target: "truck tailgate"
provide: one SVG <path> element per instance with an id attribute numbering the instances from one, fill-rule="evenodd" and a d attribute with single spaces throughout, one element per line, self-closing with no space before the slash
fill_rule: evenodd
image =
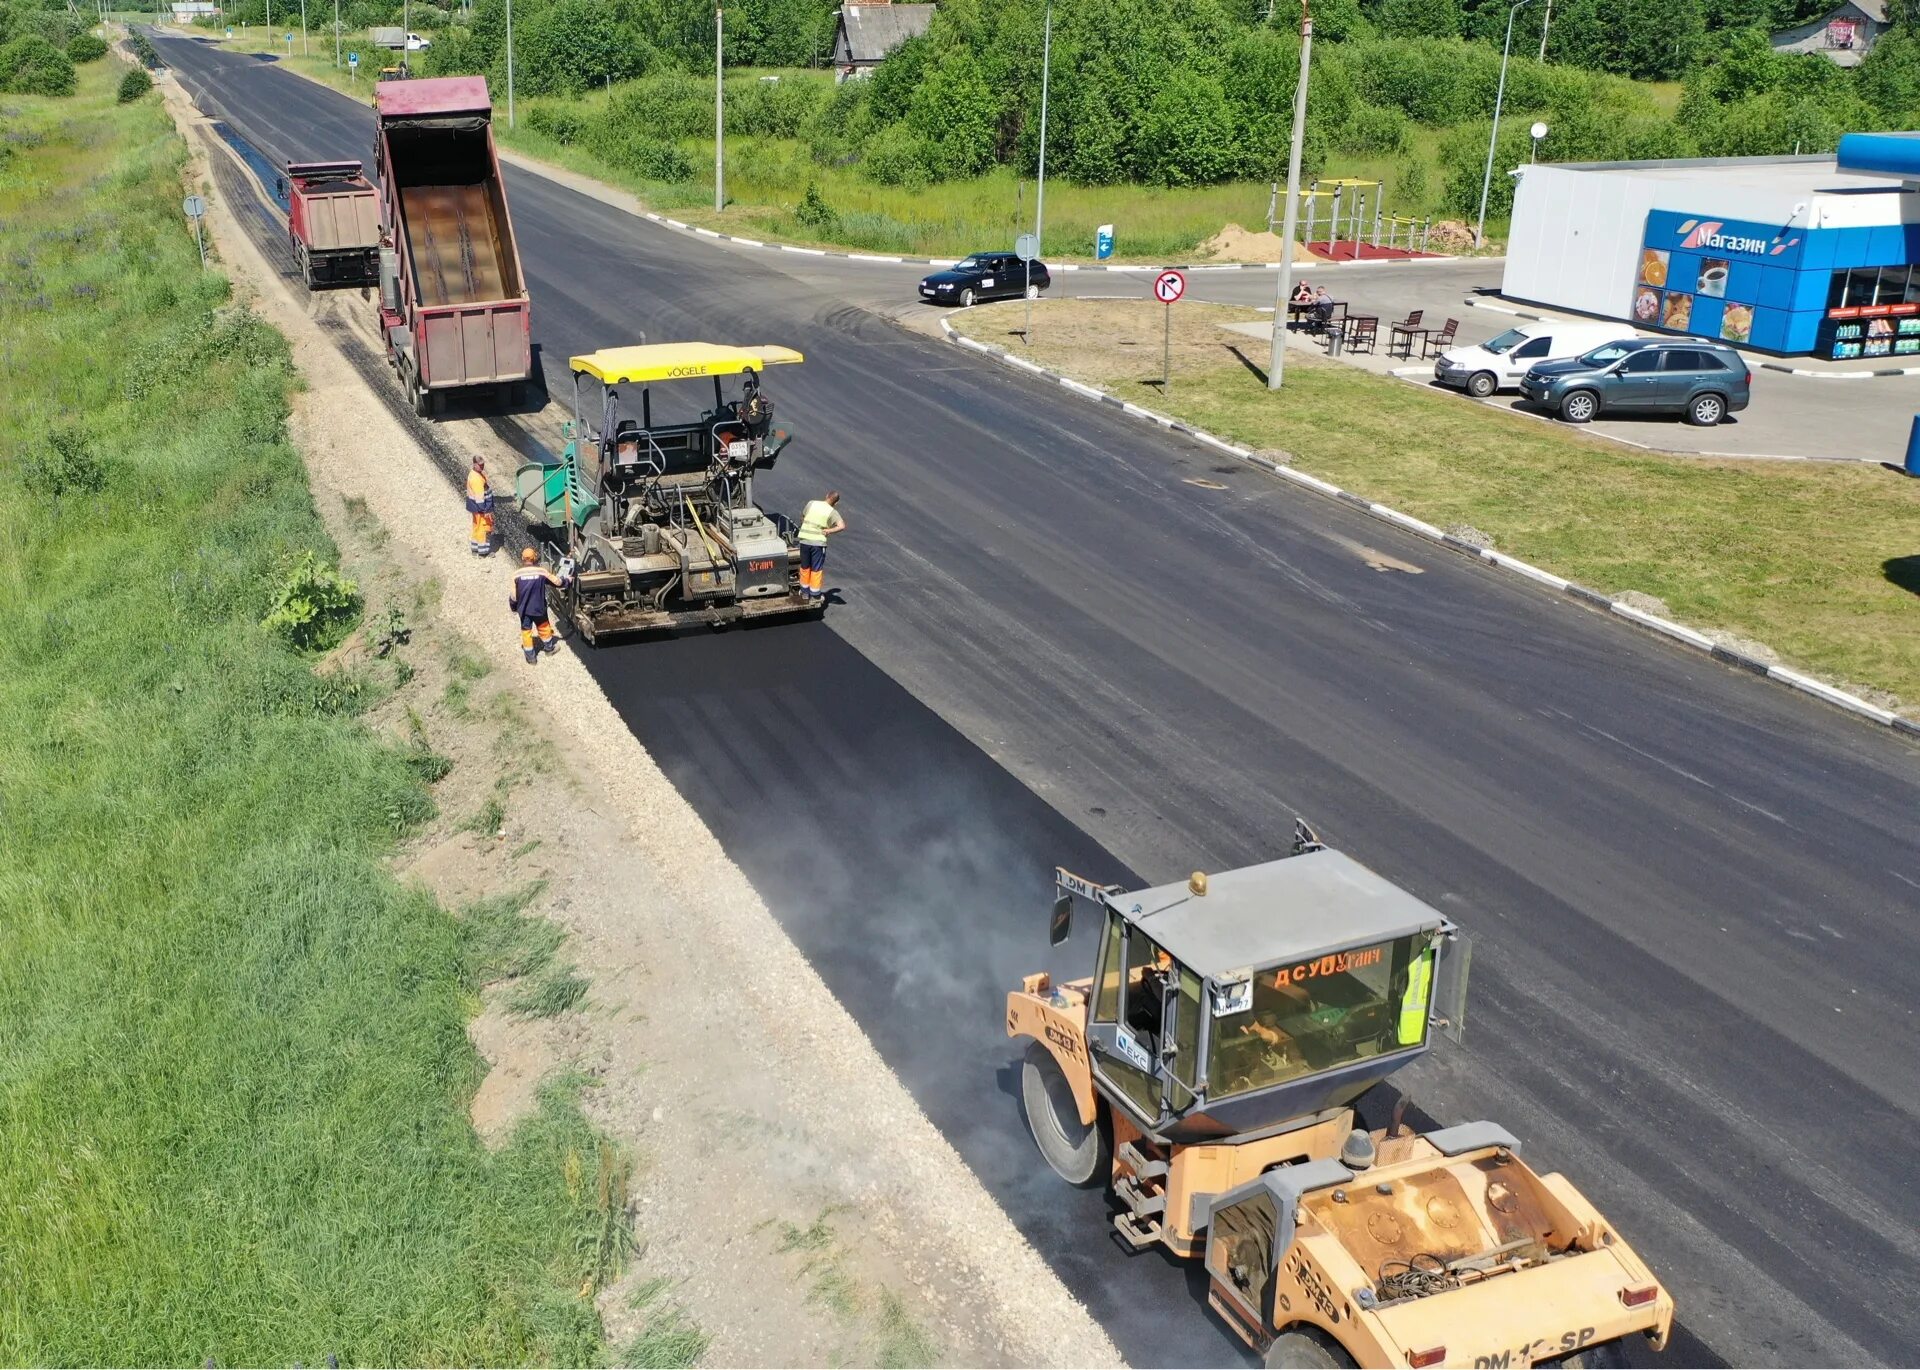
<path id="1" fill-rule="evenodd" d="M 418 318 L 419 371 L 426 385 L 433 389 L 525 380 L 530 372 L 529 316 L 526 300 L 509 300 L 466 306 L 446 306 L 420 310 Z"/>
<path id="2" fill-rule="evenodd" d="M 373 248 L 379 246 L 379 200 L 371 190 L 327 194 L 316 194 L 303 197 L 305 210 L 304 224 L 307 247 L 314 251 Z"/>

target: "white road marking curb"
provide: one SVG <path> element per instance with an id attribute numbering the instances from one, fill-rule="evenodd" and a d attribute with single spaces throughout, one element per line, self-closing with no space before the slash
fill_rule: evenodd
<path id="1" fill-rule="evenodd" d="M 1288 465 L 1256 456 L 1252 451 L 1213 434 L 1132 403 L 996 347 L 961 335 L 944 315 L 939 321 L 946 340 L 1009 366 L 1044 377 L 1063 388 L 1236 457 L 1295 484 L 1362 510 L 1367 514 L 1501 570 L 1512 572 L 1661 636 L 1910 737 L 1920 738 L 1920 724 L 1794 670 L 1771 665 L 1720 646 L 1699 631 L 1615 601 L 1612 598 L 1494 549 L 1474 546 L 1406 513 L 1366 499 Z"/>

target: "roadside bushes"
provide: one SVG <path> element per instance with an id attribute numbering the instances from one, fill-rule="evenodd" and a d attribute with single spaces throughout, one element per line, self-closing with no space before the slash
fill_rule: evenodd
<path id="1" fill-rule="evenodd" d="M 76 64 L 83 64 L 98 60 L 106 55 L 109 49 L 105 41 L 91 33 L 80 33 L 68 42 L 66 50 L 68 58 Z"/>
<path id="2" fill-rule="evenodd" d="M 25 34 L 0 47 L 0 93 L 51 96 L 71 95 L 76 87 L 77 77 L 73 60 L 47 39 L 37 34 Z"/>
<path id="3" fill-rule="evenodd" d="M 153 86 L 152 78 L 146 69 L 137 67 L 128 70 L 123 76 L 118 86 L 117 95 L 117 103 L 126 104 L 134 102 L 149 92 Z"/>
<path id="4" fill-rule="evenodd" d="M 565 106 L 536 106 L 527 112 L 526 123 L 531 130 L 545 136 L 562 145 L 570 145 L 581 141 L 588 131 L 589 119 L 581 111 Z"/>

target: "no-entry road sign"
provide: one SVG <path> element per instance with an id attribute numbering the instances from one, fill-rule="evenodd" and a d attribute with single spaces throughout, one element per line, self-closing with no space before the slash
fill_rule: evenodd
<path id="1" fill-rule="evenodd" d="M 1159 274 L 1154 281 L 1153 289 L 1155 298 L 1164 304 L 1170 305 L 1182 297 L 1186 288 L 1186 280 L 1183 274 L 1176 270 L 1168 270 Z"/>

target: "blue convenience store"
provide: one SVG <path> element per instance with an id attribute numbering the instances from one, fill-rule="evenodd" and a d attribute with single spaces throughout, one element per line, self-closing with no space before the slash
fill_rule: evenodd
<path id="1" fill-rule="evenodd" d="M 1845 359 L 1901 356 L 1920 360 L 1920 135 L 1848 135 L 1836 156 L 1534 166 L 1521 168 L 1502 293 L 1512 298 L 1623 320 L 1640 330 L 1709 337 L 1779 355 Z"/>

